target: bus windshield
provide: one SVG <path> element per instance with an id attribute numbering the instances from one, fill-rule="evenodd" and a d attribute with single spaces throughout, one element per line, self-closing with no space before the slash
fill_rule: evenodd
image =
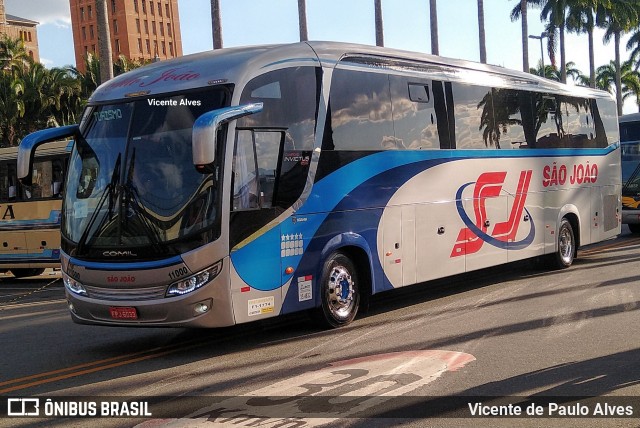
<path id="1" fill-rule="evenodd" d="M 640 141 L 640 122 L 636 121 L 632 122 L 623 122 L 619 124 L 620 138 L 621 142 L 636 141 Z"/>
<path id="2" fill-rule="evenodd" d="M 168 243 L 199 241 L 193 236 L 219 225 L 218 186 L 213 176 L 196 172 L 192 162 L 191 138 L 193 122 L 203 113 L 223 107 L 229 98 L 228 90 L 224 88 L 201 93 L 151 98 L 93 107 L 88 110 L 81 126 L 82 138 L 77 140 L 70 163 L 62 231 L 65 238 L 77 248 L 73 253 L 82 254 L 86 243 L 94 250 L 147 248 L 153 250 L 151 256 L 165 255 L 172 252 Z"/>

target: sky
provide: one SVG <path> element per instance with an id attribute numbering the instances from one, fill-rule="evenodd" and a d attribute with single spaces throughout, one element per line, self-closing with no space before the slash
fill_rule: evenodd
<path id="1" fill-rule="evenodd" d="M 224 47 L 273 43 L 297 42 L 299 38 L 297 0 L 220 0 L 221 8 Z M 373 0 L 307 0 L 308 39 L 375 44 Z M 40 22 L 37 27 L 41 61 L 47 68 L 75 64 L 69 6 L 69 0 L 5 0 L 6 13 Z M 385 46 L 430 54 L 429 0 L 382 0 L 384 35 Z M 439 0 L 438 7 L 439 47 L 441 56 L 479 61 L 479 53 L 476 0 Z M 510 22 L 510 11 L 518 4 L 519 0 L 484 0 L 487 55 L 488 63 L 518 70 L 522 69 L 521 26 L 520 21 Z M 210 10 L 210 0 L 178 0 L 184 55 L 212 49 Z M 567 61 L 573 61 L 584 74 L 589 74 L 587 35 L 578 36 L 569 34 L 566 43 Z M 607 63 L 614 58 L 614 43 L 603 44 L 602 33 L 599 29 L 595 36 L 596 67 Z M 537 9 L 529 9 L 529 34 L 538 35 L 545 29 Z M 529 39 L 529 61 L 532 68 L 540 62 L 540 41 Z M 638 110 L 634 102 L 628 102 L 624 109 L 627 114 Z M 545 64 L 551 63 L 545 51 Z M 627 55 L 623 46 L 623 59 Z"/>

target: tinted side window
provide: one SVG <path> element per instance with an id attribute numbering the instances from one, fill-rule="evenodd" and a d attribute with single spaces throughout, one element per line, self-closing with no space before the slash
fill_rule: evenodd
<path id="1" fill-rule="evenodd" d="M 558 126 L 560 141 L 559 142 L 559 147 L 567 148 L 568 147 L 581 146 L 582 144 L 577 140 L 582 138 L 580 134 L 581 129 L 578 111 L 579 110 L 578 103 L 567 97 L 557 96 L 557 108 L 555 116 L 555 119 Z M 583 138 L 586 139 L 586 134 Z"/>
<path id="2" fill-rule="evenodd" d="M 596 143 L 597 147 L 606 147 L 608 144 L 619 141 L 618 122 L 616 105 L 613 100 L 601 99 L 591 100 L 591 105 L 596 135 Z"/>
<path id="3" fill-rule="evenodd" d="M 340 69 L 336 69 L 333 74 L 330 96 L 330 112 L 327 117 L 328 121 L 323 143 L 323 150 L 354 151 L 368 151 L 406 148 L 405 142 L 395 138 L 392 117 L 391 100 L 389 90 L 389 77 L 385 74 Z"/>
<path id="4" fill-rule="evenodd" d="M 18 188 L 18 183 L 16 171 L 16 162 L 2 162 L 0 165 L 0 201 L 3 202 L 12 201 L 16 200 Z"/>
<path id="5" fill-rule="evenodd" d="M 536 114 L 535 118 L 537 131 L 536 148 L 580 148 L 607 147 L 607 129 L 616 129 L 612 125 L 614 121 L 609 119 L 606 127 L 595 100 L 582 98 L 557 95 L 553 96 L 545 94 L 535 94 L 536 106 L 535 110 Z"/>
<path id="6" fill-rule="evenodd" d="M 23 186 L 17 181 L 16 161 L 4 162 L 0 163 L 0 202 L 39 199 L 43 199 L 60 198 L 62 195 L 66 166 L 66 155 L 54 158 L 37 159 L 33 165 L 33 182 L 31 186 Z"/>
<path id="7" fill-rule="evenodd" d="M 455 105 L 456 145 L 456 149 L 467 149 L 500 148 L 500 142 L 495 132 L 494 112 L 493 103 L 492 92 L 491 88 L 463 84 L 453 83 L 453 97 Z"/>
<path id="8" fill-rule="evenodd" d="M 230 244 L 232 248 L 243 240 L 278 216 L 282 211 L 292 205 L 301 195 L 307 181 L 310 155 L 314 147 L 316 118 L 321 70 L 314 67 L 292 67 L 269 72 L 252 79 L 242 91 L 240 103 L 263 102 L 262 112 L 238 120 L 233 171 L 234 191 L 230 221 Z"/>
<path id="9" fill-rule="evenodd" d="M 536 148 L 557 148 L 561 146 L 562 123 L 558 114 L 558 108 L 555 97 L 547 94 L 538 93 L 534 94 L 535 106 L 534 110 L 536 127 Z"/>
<path id="10" fill-rule="evenodd" d="M 495 126 L 492 132 L 492 137 L 496 143 L 496 147 L 503 149 L 523 149 L 535 147 L 535 124 L 533 118 L 532 96 L 529 92 L 510 89 L 493 89 L 494 115 L 494 120 Z"/>
<path id="11" fill-rule="evenodd" d="M 393 109 L 393 117 L 397 146 L 410 149 L 437 149 L 441 147 L 441 134 L 448 134 L 447 120 L 443 97 L 434 93 L 434 85 L 442 86 L 442 82 L 434 82 L 430 80 L 418 81 L 416 79 L 390 75 L 389 79 Z"/>
<path id="12" fill-rule="evenodd" d="M 318 89 L 318 78 L 315 67 L 296 67 L 273 71 L 257 77 L 248 83 L 242 92 L 240 104 L 255 102 L 262 102 L 264 106 L 262 112 L 240 119 L 236 125 L 240 128 L 281 128 L 287 131 L 294 147 L 300 150 L 312 150 L 314 144 Z"/>

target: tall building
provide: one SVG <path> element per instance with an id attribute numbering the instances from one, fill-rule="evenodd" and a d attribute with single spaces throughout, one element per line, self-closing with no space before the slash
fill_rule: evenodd
<path id="1" fill-rule="evenodd" d="M 0 37 L 5 35 L 13 39 L 21 39 L 23 42 L 27 53 L 37 62 L 39 62 L 39 52 L 36 25 L 40 24 L 38 22 L 19 17 L 6 13 L 5 8 L 4 0 L 0 0 Z"/>
<path id="2" fill-rule="evenodd" d="M 177 0 L 107 0 L 108 8 L 108 18 L 114 62 L 121 54 L 132 60 L 151 60 L 157 58 L 161 60 L 175 57 L 182 56 L 182 47 Z M 69 0 L 75 52 L 76 66 L 81 72 L 85 71 L 85 59 L 88 53 L 98 54 L 99 50 L 95 0 Z"/>

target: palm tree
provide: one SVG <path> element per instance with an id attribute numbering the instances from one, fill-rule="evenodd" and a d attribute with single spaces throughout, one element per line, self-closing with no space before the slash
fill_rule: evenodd
<path id="1" fill-rule="evenodd" d="M 550 36 L 548 40 L 552 45 L 554 41 L 552 37 L 557 29 L 559 33 L 560 57 L 560 62 L 561 66 L 560 71 L 560 81 L 566 84 L 566 79 L 567 75 L 566 70 L 565 32 L 566 24 L 566 17 L 568 2 L 568 0 L 543 0 L 542 3 L 541 19 L 548 22 L 547 31 Z"/>
<path id="2" fill-rule="evenodd" d="M 384 37 L 383 24 L 382 11 L 381 0 L 374 0 L 375 18 L 375 28 L 376 46 L 384 46 Z"/>
<path id="3" fill-rule="evenodd" d="M 616 73 L 616 66 L 614 61 L 610 61 L 610 63 L 600 66 L 596 70 L 596 89 L 604 90 L 610 93 L 613 93 L 615 89 Z"/>
<path id="4" fill-rule="evenodd" d="M 100 75 L 100 83 L 103 83 L 113 78 L 113 59 L 110 35 L 107 2 L 106 0 L 96 0 L 96 15 L 98 31 L 98 35 L 99 55 L 102 60 L 101 62 Z"/>
<path id="5" fill-rule="evenodd" d="M 627 98 L 635 97 L 635 101 L 640 113 L 640 73 L 636 70 L 632 69 L 630 73 L 626 77 L 623 81 L 623 86 L 627 88 L 623 95 L 623 101 L 626 101 Z"/>
<path id="6" fill-rule="evenodd" d="M 596 9 L 599 4 L 605 4 L 604 0 L 573 0 L 569 2 L 569 7 L 567 15 L 567 30 L 578 34 L 583 33 L 587 33 L 588 37 L 589 55 L 589 64 L 590 66 L 588 86 L 595 87 L 595 82 L 596 78 L 595 71 L 594 40 L 595 16 Z"/>
<path id="7" fill-rule="evenodd" d="M 552 64 L 544 64 L 544 70 L 543 67 L 542 61 L 539 61 L 537 67 L 529 70 L 530 74 L 531 74 L 543 77 L 547 79 L 556 81 L 560 81 L 560 73 L 556 66 Z"/>
<path id="8" fill-rule="evenodd" d="M 512 21 L 516 21 L 517 19 L 521 19 L 521 33 L 522 41 L 523 63 L 523 72 L 529 72 L 529 61 L 528 38 L 527 6 L 528 3 L 527 0 L 520 0 L 519 5 L 515 7 L 512 11 L 510 15 Z"/>
<path id="9" fill-rule="evenodd" d="M 627 60 L 620 65 L 621 77 L 621 97 L 623 101 L 632 96 L 638 95 L 635 92 L 640 74 L 634 67 L 632 60 Z M 596 71 L 596 88 L 612 93 L 616 90 L 616 65 L 614 60 L 609 63 L 598 67 Z"/>
<path id="10" fill-rule="evenodd" d="M 434 55 L 439 55 L 438 25 L 437 18 L 437 5 L 436 0 L 430 0 L 430 20 L 431 42 L 431 53 Z"/>
<path id="11" fill-rule="evenodd" d="M 100 61 L 97 57 L 90 53 L 88 53 L 84 60 L 84 69 L 87 70 L 83 73 L 79 71 L 80 70 L 75 67 L 68 66 L 67 70 L 71 76 L 72 76 L 80 82 L 80 91 L 82 99 L 88 99 L 99 84 L 100 68 Z"/>
<path id="12" fill-rule="evenodd" d="M 144 60 L 136 59 L 132 60 L 121 54 L 114 63 L 113 68 L 114 75 L 119 75 L 140 67 L 148 64 L 152 62 L 152 60 Z"/>
<path id="13" fill-rule="evenodd" d="M 81 95 L 81 86 L 80 81 L 73 76 L 67 68 L 52 68 L 49 72 L 49 81 L 47 89 L 50 94 L 50 99 L 54 102 L 52 106 L 52 115 L 56 123 L 60 125 L 65 125 L 77 123 L 83 107 L 83 101 Z"/>
<path id="14" fill-rule="evenodd" d="M 484 9 L 483 0 L 477 0 L 478 10 L 478 20 L 479 38 L 480 58 L 480 62 L 486 64 L 487 62 L 485 29 L 484 20 Z"/>
<path id="15" fill-rule="evenodd" d="M 34 63 L 25 50 L 21 40 L 5 38 L 0 40 L 0 56 L 3 60 L 0 70 L 0 146 L 10 146 L 17 145 L 22 137 L 28 133 L 41 128 L 65 124 L 76 123 L 82 108 L 82 104 L 80 80 L 76 79 L 70 69 L 56 68 L 49 70 L 39 63 Z"/>
<path id="16" fill-rule="evenodd" d="M 19 77 L 23 83 L 24 90 L 22 96 L 25 106 L 24 117 L 29 119 L 21 121 L 19 129 L 21 136 L 47 126 L 50 118 L 50 105 L 54 103 L 46 89 L 49 82 L 48 70 L 41 63 L 35 63 L 31 67 L 23 69 L 19 74 Z"/>
<path id="17" fill-rule="evenodd" d="M 11 73 L 0 73 L 0 88 L 3 88 L 0 92 L 0 146 L 4 147 L 15 146 L 18 142 L 18 132 L 19 120 L 24 116 L 25 110 L 25 104 L 22 95 L 24 91 L 24 87 L 22 81 Z"/>
<path id="18" fill-rule="evenodd" d="M 599 8 L 596 17 L 596 22 L 598 26 L 605 29 L 604 42 L 608 43 L 613 36 L 614 41 L 615 57 L 615 83 L 618 114 L 622 114 L 623 101 L 622 96 L 622 77 L 620 47 L 621 39 L 622 35 L 638 25 L 640 18 L 640 3 L 636 0 L 615 0 L 606 5 Z"/>
<path id="19" fill-rule="evenodd" d="M 544 77 L 548 79 L 560 82 L 562 77 L 561 72 L 555 65 L 544 65 L 544 70 L 542 70 L 542 62 L 539 62 L 537 68 L 531 68 L 529 73 L 536 75 Z M 588 80 L 578 68 L 576 68 L 575 63 L 571 61 L 565 64 L 566 75 L 572 78 L 573 81 L 579 84 L 584 84 L 588 85 Z"/>
<path id="20" fill-rule="evenodd" d="M 307 21 L 306 12 L 306 0 L 298 0 L 298 9 L 299 21 L 300 41 L 307 41 L 308 39 Z"/>
<path id="21" fill-rule="evenodd" d="M 22 40 L 18 38 L 14 39 L 4 34 L 0 40 L 0 70 L 14 70 L 28 67 L 33 63 L 33 59 L 29 56 Z"/>
<path id="22" fill-rule="evenodd" d="M 213 49 L 220 49 L 223 47 L 221 15 L 220 0 L 211 0 L 211 9 L 212 29 L 213 45 Z"/>

